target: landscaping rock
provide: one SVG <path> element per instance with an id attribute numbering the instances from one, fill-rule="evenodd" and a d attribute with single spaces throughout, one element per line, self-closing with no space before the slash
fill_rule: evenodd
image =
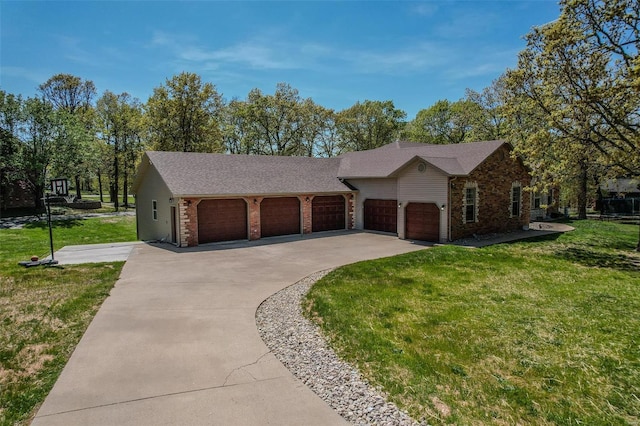
<path id="1" fill-rule="evenodd" d="M 355 425 L 415 425 L 426 424 L 417 422 L 391 402 L 387 402 L 385 394 L 369 385 L 356 368 L 341 360 L 328 345 L 319 328 L 303 316 L 300 306 L 302 299 L 314 283 L 330 271 L 326 270 L 313 274 L 275 294 L 263 302 L 256 312 L 256 321 L 261 337 L 272 352 L 292 373 L 325 401 L 345 419 Z"/>

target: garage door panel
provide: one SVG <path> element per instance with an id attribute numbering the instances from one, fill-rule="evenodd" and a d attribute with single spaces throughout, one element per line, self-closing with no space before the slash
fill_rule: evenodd
<path id="1" fill-rule="evenodd" d="M 397 233 L 397 200 L 389 200 L 369 199 L 364 202 L 364 229 L 388 232 Z"/>
<path id="2" fill-rule="evenodd" d="M 405 212 L 405 238 L 410 239 L 437 242 L 439 241 L 440 215 L 440 210 L 436 204 L 432 203 L 411 203 L 407 205 Z"/>
<path id="3" fill-rule="evenodd" d="M 315 196 L 312 202 L 312 232 L 316 232 L 334 230 L 345 229 L 345 208 L 346 204 L 345 199 L 341 194 L 336 196 Z"/>
<path id="4" fill-rule="evenodd" d="M 242 199 L 221 199 L 217 200 L 203 200 L 198 205 L 198 240 L 199 244 L 224 241 L 240 240 L 248 238 L 247 229 L 247 207 L 246 202 Z"/>
<path id="5" fill-rule="evenodd" d="M 297 197 L 285 197 L 281 198 L 267 198 L 263 199 L 260 205 L 261 233 L 261 237 L 295 234 L 300 233 L 300 205 Z"/>

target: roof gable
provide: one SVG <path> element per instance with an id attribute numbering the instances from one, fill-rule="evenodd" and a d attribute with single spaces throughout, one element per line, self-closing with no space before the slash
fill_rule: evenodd
<path id="1" fill-rule="evenodd" d="M 397 172 L 417 156 L 449 176 L 463 176 L 469 174 L 479 165 L 506 142 L 499 140 L 493 141 L 443 145 L 435 145 L 398 141 L 373 150 L 346 153 L 341 156 L 342 160 L 339 171 L 339 176 L 343 178 L 381 178 L 394 176 Z"/>
<path id="2" fill-rule="evenodd" d="M 219 196 L 275 194 L 313 193 L 350 192 L 352 191 L 339 180 L 337 174 L 340 160 L 336 158 L 317 158 L 197 153 L 148 151 L 146 154 L 152 166 L 156 168 L 172 194 L 176 196 Z"/>

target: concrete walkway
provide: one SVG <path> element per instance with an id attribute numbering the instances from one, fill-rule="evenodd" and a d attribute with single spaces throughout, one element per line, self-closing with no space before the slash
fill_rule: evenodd
<path id="1" fill-rule="evenodd" d="M 111 243 L 66 246 L 54 252 L 54 258 L 61 265 L 89 263 L 126 261 L 135 246 L 143 243 L 139 241 L 135 242 Z M 44 260 L 48 260 L 52 257 L 48 255 Z"/>
<path id="2" fill-rule="evenodd" d="M 266 239 L 258 243 L 242 243 L 202 246 L 190 249 L 178 249 L 169 245 L 135 245 L 118 282 L 92 322 L 34 420 L 33 425 L 336 425 L 346 423 L 331 408 L 292 375 L 268 350 L 258 335 L 254 315 L 259 304 L 270 295 L 316 271 L 358 261 L 418 250 L 425 247 L 392 236 L 352 232 L 339 232 L 302 238 L 298 236 Z"/>

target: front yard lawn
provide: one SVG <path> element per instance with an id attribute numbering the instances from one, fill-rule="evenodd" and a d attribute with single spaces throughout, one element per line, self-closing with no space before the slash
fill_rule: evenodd
<path id="1" fill-rule="evenodd" d="M 23 229 L 4 229 L 0 231 L 0 425 L 27 424 L 52 387 L 61 371 L 90 322 L 119 276 L 123 262 L 79 265 L 47 268 L 39 267 L 26 269 L 18 265 L 18 261 L 27 260 L 34 254 L 42 258 L 49 254 L 48 228 L 45 223 L 29 224 Z M 135 217 L 109 217 L 95 219 L 60 221 L 53 222 L 55 250 L 65 245 L 132 241 L 136 240 Z"/>
<path id="2" fill-rule="evenodd" d="M 307 312 L 323 329 L 338 353 L 356 366 L 375 385 L 383 387 L 391 399 L 415 417 L 433 424 L 640 424 L 640 256 L 635 250 L 638 232 L 637 226 L 593 221 L 572 222 L 577 230 L 557 237 L 476 249 L 444 246 L 379 260 L 357 263 L 336 270 L 317 283 L 307 296 Z"/>

